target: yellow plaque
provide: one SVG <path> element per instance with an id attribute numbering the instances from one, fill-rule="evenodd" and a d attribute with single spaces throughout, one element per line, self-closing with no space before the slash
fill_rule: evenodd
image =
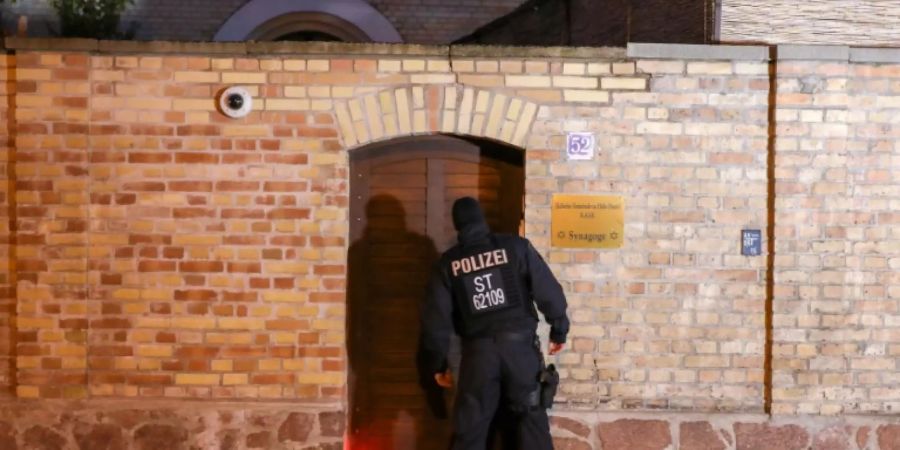
<path id="1" fill-rule="evenodd" d="M 620 196 L 578 195 L 571 195 L 555 194 L 552 199 L 551 220 L 552 246 L 568 248 L 621 248 L 623 240 L 624 216 L 624 199 Z"/>

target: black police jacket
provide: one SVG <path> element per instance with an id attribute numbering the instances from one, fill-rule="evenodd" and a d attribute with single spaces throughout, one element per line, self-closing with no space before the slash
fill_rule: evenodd
<path id="1" fill-rule="evenodd" d="M 527 239 L 518 236 L 489 233 L 486 227 L 476 226 L 463 229 L 459 235 L 459 243 L 444 253 L 436 264 L 429 280 L 425 302 L 421 310 L 421 327 L 419 365 L 425 376 L 446 370 L 451 333 L 456 332 L 463 339 L 490 335 L 499 332 L 533 332 L 537 324 L 536 306 L 551 326 L 550 340 L 557 343 L 565 343 L 570 324 L 566 315 L 567 302 L 562 288 L 541 256 Z"/>

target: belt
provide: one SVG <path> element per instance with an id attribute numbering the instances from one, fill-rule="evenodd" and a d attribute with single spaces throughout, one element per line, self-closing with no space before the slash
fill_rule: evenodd
<path id="1" fill-rule="evenodd" d="M 534 332 L 522 332 L 500 331 L 484 335 L 476 336 L 464 339 L 466 341 L 491 340 L 495 342 L 533 342 L 536 336 Z"/>

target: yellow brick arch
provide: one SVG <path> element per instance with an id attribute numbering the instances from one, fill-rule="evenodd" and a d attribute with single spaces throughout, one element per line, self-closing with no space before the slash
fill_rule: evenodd
<path id="1" fill-rule="evenodd" d="M 500 141 L 519 147 L 524 147 L 538 110 L 538 105 L 525 99 L 486 89 L 456 85 L 414 85 L 383 90 L 337 103 L 335 109 L 341 140 L 346 149 L 371 143 L 410 135 L 443 133 L 476 136 Z"/>

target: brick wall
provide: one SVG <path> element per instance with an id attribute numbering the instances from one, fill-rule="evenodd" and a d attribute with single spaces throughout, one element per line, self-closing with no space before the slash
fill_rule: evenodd
<path id="1" fill-rule="evenodd" d="M 763 2 L 751 0 L 723 0 L 721 9 L 720 42 L 761 42 L 783 44 L 831 44 L 865 46 L 895 46 L 900 35 L 897 25 L 900 20 L 900 0 L 826 0 L 804 3 L 800 6 L 793 0 L 771 0 Z"/>
<path id="2" fill-rule="evenodd" d="M 774 379 L 774 398 L 778 412 L 795 414 L 896 413 L 900 408 L 900 366 L 897 361 L 900 354 L 900 255 L 898 169 L 900 126 L 900 65 L 848 62 L 848 49 L 839 47 L 819 56 L 833 56 L 834 61 L 806 61 L 811 54 L 797 55 L 788 47 L 785 61 L 779 65 L 777 106 L 776 217 L 776 268 Z"/>
<path id="3" fill-rule="evenodd" d="M 627 54 L 619 49 L 513 49 L 455 48 L 452 60 L 439 48 L 328 45 L 232 44 L 223 46 L 11 40 L 15 53 L 15 157 L 17 388 L 19 397 L 208 399 L 340 402 L 346 396 L 345 280 L 348 227 L 348 153 L 368 143 L 403 136 L 441 132 L 486 137 L 526 149 L 526 233 L 550 263 L 569 295 L 573 325 L 569 349 L 555 360 L 562 369 L 560 408 L 584 412 L 558 434 L 591 444 L 630 431 L 631 421 L 608 429 L 596 411 L 651 410 L 697 413 L 737 441 L 766 433 L 769 423 L 757 416 L 715 419 L 720 413 L 759 414 L 766 408 L 768 378 L 773 413 L 817 418 L 816 426 L 800 424 L 806 440 L 826 428 L 820 415 L 876 413 L 868 419 L 849 419 L 846 437 L 865 431 L 870 450 L 900 443 L 894 427 L 870 440 L 868 432 L 891 418 L 897 407 L 898 301 L 896 213 L 897 96 L 898 55 L 891 51 L 781 47 L 774 66 L 767 47 L 632 46 Z M 549 246 L 549 202 L 553 193 L 621 195 L 625 201 L 625 245 L 613 250 L 569 250 Z M 215 93 L 233 83 L 250 87 L 257 109 L 243 120 L 226 119 L 215 110 Z M 740 257 L 740 229 L 767 228 L 774 215 L 774 256 Z M 594 131 L 600 151 L 592 162 L 567 161 L 563 150 L 566 131 Z M 674 439 L 682 419 L 633 419 Z M 800 436 L 792 426 L 771 436 Z M 764 428 L 737 426 L 750 421 Z"/>
<path id="4" fill-rule="evenodd" d="M 346 175 L 331 117 L 317 100 L 307 97 L 300 78 L 323 76 L 302 73 L 308 61 L 168 56 L 92 56 L 81 53 L 24 53 L 19 55 L 19 159 L 17 174 L 19 202 L 19 396 L 51 397 L 111 396 L 340 398 L 344 381 L 343 289 L 346 241 Z M 252 84 L 255 95 L 284 97 L 244 122 L 229 122 L 213 111 L 215 89 L 223 83 Z M 269 76 L 282 81 L 263 87 Z"/>
<path id="5" fill-rule="evenodd" d="M 10 72 L 15 70 L 15 57 L 10 55 L 5 55 L 0 60 L 0 115 L 0 178 L 0 218 L 0 235 L 5 236 L 0 242 L 0 398 L 12 395 L 14 368 L 13 353 L 14 342 L 15 288 L 15 247 L 13 243 L 14 234 L 11 227 L 14 223 L 15 201 L 14 197 L 15 189 L 12 182 L 11 171 L 14 166 L 11 162 L 15 160 L 15 150 L 9 130 L 13 117 L 10 113 L 10 103 L 14 98 L 15 77 Z"/>
<path id="6" fill-rule="evenodd" d="M 548 107 L 541 115 L 529 145 L 527 192 L 526 230 L 540 248 L 548 250 L 549 259 L 567 287 L 572 306 L 573 328 L 572 351 L 560 357 L 568 381 L 563 389 L 569 401 L 614 408 L 653 408 L 699 410 L 762 411 L 763 394 L 765 259 L 741 257 L 737 248 L 741 228 L 765 226 L 766 180 L 767 65 L 763 62 L 729 62 L 641 60 L 616 62 L 601 67 L 614 77 L 601 76 L 599 86 L 611 91 L 608 105 L 596 108 Z M 619 251 L 549 249 L 550 199 L 553 193 L 586 193 L 624 196 L 627 244 Z M 593 165 L 561 158 L 564 131 L 588 130 L 599 136 L 599 156 Z M 563 70 L 578 75 L 588 74 L 584 65 L 568 64 Z"/>
<path id="7" fill-rule="evenodd" d="M 398 31 L 406 43 L 447 43 L 473 31 L 480 26 L 511 11 L 525 0 L 478 0 L 463 2 L 436 2 L 425 0 L 373 0 L 368 2 L 385 16 Z M 209 41 L 232 14 L 245 4 L 248 0 L 201 0 L 188 2 L 173 0 L 137 1 L 122 17 L 122 29 L 128 29 L 134 25 L 136 39 L 157 40 Z M 13 24 L 19 14 L 29 15 L 30 36 L 44 36 L 53 35 L 52 30 L 57 29 L 55 13 L 47 0 L 30 0 L 3 6 L 5 27 L 15 29 Z"/>

